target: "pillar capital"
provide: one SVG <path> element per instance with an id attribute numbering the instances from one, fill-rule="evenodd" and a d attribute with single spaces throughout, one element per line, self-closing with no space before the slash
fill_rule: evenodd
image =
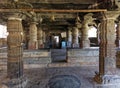
<path id="1" fill-rule="evenodd" d="M 92 16 L 94 15 L 91 13 L 89 13 L 85 15 L 84 18 L 84 22 L 82 22 L 86 24 L 87 23 L 91 23 L 93 20 Z"/>
<path id="2" fill-rule="evenodd" d="M 119 15 L 119 11 L 109 11 L 102 13 L 102 17 L 99 17 L 103 19 L 101 20 L 116 20 L 116 19 Z"/>
<path id="3" fill-rule="evenodd" d="M 15 20 L 22 21 L 22 18 L 16 17 L 12 17 L 12 16 L 7 19 L 9 20 Z"/>
<path id="4" fill-rule="evenodd" d="M 9 13 L 8 17 L 7 15 L 8 20 L 20 20 L 20 22 L 23 18 L 22 17 L 23 14 L 16 12 L 12 13 Z"/>

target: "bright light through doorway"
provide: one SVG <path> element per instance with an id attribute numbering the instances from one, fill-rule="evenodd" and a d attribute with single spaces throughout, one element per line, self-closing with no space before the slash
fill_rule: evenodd
<path id="1" fill-rule="evenodd" d="M 88 32 L 88 37 L 97 37 L 97 29 L 94 27 L 92 27 Z"/>
<path id="2" fill-rule="evenodd" d="M 0 25 L 0 38 L 7 38 L 8 33 L 7 32 L 7 27 L 3 25 Z"/>

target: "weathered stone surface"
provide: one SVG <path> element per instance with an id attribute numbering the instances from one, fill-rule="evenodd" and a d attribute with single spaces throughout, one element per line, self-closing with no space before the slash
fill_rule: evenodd
<path id="1" fill-rule="evenodd" d="M 105 12 L 103 16 L 102 14 L 102 17 L 100 27 L 100 49 L 99 54 L 100 52 L 99 57 L 99 73 L 96 73 L 96 77 L 95 75 L 94 80 L 98 83 L 103 83 L 107 81 L 106 85 L 107 84 L 109 84 L 112 79 L 113 82 L 113 78 L 112 77 L 117 74 L 116 69 L 116 50 L 115 41 L 116 37 L 115 30 L 115 21 L 118 16 L 119 16 L 119 12 L 115 11 L 114 12 L 108 11 L 109 12 Z M 105 88 L 104 85 L 103 88 Z M 115 87 L 116 86 L 112 87 L 115 88 Z M 102 88 L 101 86 L 100 88 Z M 118 78 L 119 80 L 119 77 Z M 114 81 L 115 83 L 115 80 Z"/>
<path id="2" fill-rule="evenodd" d="M 18 78 L 22 76 L 23 76 L 23 62 L 22 58 L 23 52 L 22 44 L 23 40 L 23 34 L 22 36 L 23 32 L 22 23 L 20 22 L 22 22 L 20 18 L 15 17 L 10 17 L 9 20 L 8 18 L 7 27 L 9 34 L 7 38 L 8 49 L 7 53 L 8 51 L 7 57 L 8 55 L 7 64 L 7 74 L 8 72 L 7 76 L 12 79 L 14 78 Z"/>
<path id="3" fill-rule="evenodd" d="M 117 51 L 116 58 L 116 63 L 117 67 L 120 67 L 120 51 Z"/>
<path id="4" fill-rule="evenodd" d="M 89 24 L 91 24 L 93 23 L 93 20 L 92 15 L 94 14 L 89 13 L 85 15 L 84 18 L 83 24 L 82 27 L 82 34 L 81 38 L 82 36 L 81 47 L 84 48 L 89 48 L 90 46 L 90 39 L 89 41 L 88 37 Z"/>
<path id="5" fill-rule="evenodd" d="M 46 64 L 49 64 L 49 66 L 55 67 L 53 66 L 57 67 L 60 66 L 61 68 L 62 64 L 64 68 L 65 67 L 72 65 L 70 66 L 97 66 L 99 62 L 98 59 L 99 61 L 99 52 L 98 48 L 96 49 L 68 49 L 67 53 L 68 57 L 67 55 L 67 62 L 69 63 L 62 63 L 54 64 L 54 66 L 53 65 L 52 63 L 51 65 L 51 55 L 50 51 L 46 50 L 40 50 L 24 51 L 23 54 L 23 58 L 25 66 L 31 66 L 29 65 L 33 66 L 34 64 L 34 67 L 47 66 Z M 2 64 L 6 65 L 7 63 L 6 59 L 7 57 L 7 53 L 0 53 L 1 56 L 0 57 L 1 65 L 4 65 Z M 59 55 L 61 54 L 56 54 L 55 52 L 55 55 Z M 37 64 L 42 64 L 40 65 Z M 43 65 L 44 64 L 46 65 Z"/>
<path id="6" fill-rule="evenodd" d="M 24 60 L 24 64 L 40 64 L 51 63 L 51 58 L 49 56 L 48 58 L 44 57 L 46 58 L 42 57 L 40 58 L 25 58 Z"/>
<path id="7" fill-rule="evenodd" d="M 77 27 L 73 27 L 72 34 L 72 41 L 73 45 L 72 43 L 73 48 L 78 48 L 79 46 L 78 38 L 79 36 L 79 31 Z"/>
<path id="8" fill-rule="evenodd" d="M 85 66 L 85 65 L 88 66 L 88 65 L 93 66 L 97 66 L 99 62 L 99 49 L 68 49 L 68 53 L 67 51 L 68 57 L 67 62 L 70 63 L 78 63 Z"/>
<path id="9" fill-rule="evenodd" d="M 38 41 L 38 48 L 44 48 L 43 41 L 42 37 L 43 39 L 43 32 L 41 27 L 39 27 L 38 32 L 38 37 L 37 35 Z"/>
<path id="10" fill-rule="evenodd" d="M 80 81 L 76 76 L 72 75 L 56 75 L 58 76 L 54 76 L 50 79 L 48 84 L 49 88 L 80 88 L 81 83 L 80 82 Z"/>
<path id="11" fill-rule="evenodd" d="M 36 24 L 38 23 L 35 22 L 31 22 L 30 27 L 29 31 L 30 29 L 29 34 L 30 37 L 28 49 L 34 49 L 32 50 L 37 49 L 38 49 L 38 45 L 37 36 L 37 28 Z"/>
<path id="12" fill-rule="evenodd" d="M 102 77 L 103 80 L 102 84 L 95 84 L 95 88 L 119 88 L 120 86 L 120 76 L 116 75 L 105 75 Z"/>
<path id="13" fill-rule="evenodd" d="M 3 80 L 2 85 L 3 83 L 2 88 L 6 87 L 4 88 L 26 88 L 26 87 L 28 80 L 24 77 L 20 77 L 22 78 L 14 79 Z"/>

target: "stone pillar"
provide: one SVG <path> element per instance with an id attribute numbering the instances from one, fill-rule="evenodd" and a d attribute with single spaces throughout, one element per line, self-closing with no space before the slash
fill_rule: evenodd
<path id="1" fill-rule="evenodd" d="M 100 30 L 99 32 L 100 28 L 100 23 L 97 28 L 97 36 L 98 46 L 100 42 Z"/>
<path id="2" fill-rule="evenodd" d="M 7 38 L 8 50 L 8 54 L 7 69 L 7 74 L 10 79 L 19 78 L 23 76 L 23 61 L 22 56 L 23 58 L 22 54 L 23 56 L 23 50 L 22 46 L 23 38 L 23 30 L 21 20 L 22 19 L 18 18 L 10 17 L 8 20 L 7 27 L 7 31 L 8 29 L 9 34 Z"/>
<path id="3" fill-rule="evenodd" d="M 88 34 L 89 26 L 87 26 L 93 22 L 92 14 L 88 13 L 90 14 L 86 14 L 84 17 L 84 20 L 82 26 L 82 34 L 81 39 L 82 37 L 81 42 L 81 48 L 89 48 L 90 46 L 90 41 L 88 37 Z"/>
<path id="4" fill-rule="evenodd" d="M 120 47 L 120 20 L 117 24 L 116 33 L 116 45 L 119 49 Z"/>
<path id="5" fill-rule="evenodd" d="M 81 45 L 82 41 L 82 36 L 81 38 L 82 34 L 82 31 L 80 27 L 79 32 L 79 45 L 81 49 L 82 47 L 82 43 Z"/>
<path id="6" fill-rule="evenodd" d="M 27 49 L 27 36 L 28 34 L 26 29 L 25 28 L 24 26 L 23 31 L 23 45 L 24 49 Z"/>
<path id="7" fill-rule="evenodd" d="M 68 30 L 68 35 L 67 39 L 68 37 L 67 42 L 67 47 L 70 48 L 71 48 L 72 42 L 72 31 L 71 33 L 72 29 L 72 28 L 69 27 Z"/>
<path id="8" fill-rule="evenodd" d="M 43 41 L 43 32 L 41 28 L 42 27 L 39 27 L 38 34 L 38 48 L 44 48 Z"/>
<path id="9" fill-rule="evenodd" d="M 90 41 L 88 37 L 88 32 L 89 28 L 87 23 L 85 23 L 83 24 L 82 35 L 82 48 L 86 48 L 90 47 Z"/>
<path id="10" fill-rule="evenodd" d="M 28 49 L 38 49 L 38 45 L 37 36 L 37 25 L 36 27 L 37 23 L 35 22 L 31 22 L 30 25 L 29 32 L 29 36 L 30 40 L 29 38 L 29 44 Z"/>
<path id="11" fill-rule="evenodd" d="M 79 46 L 78 38 L 79 34 L 79 31 L 77 27 L 73 27 L 72 36 L 73 34 L 72 38 L 73 48 L 78 48 Z"/>
<path id="12" fill-rule="evenodd" d="M 46 36 L 45 31 L 41 32 L 43 33 L 43 42 L 45 48 L 46 46 Z"/>
<path id="13" fill-rule="evenodd" d="M 115 22 L 114 22 L 118 15 L 117 11 L 116 13 L 114 12 L 105 12 L 102 19 L 104 20 L 101 21 L 100 30 L 100 43 L 99 54 L 100 52 L 99 57 L 99 73 L 96 73 L 96 77 L 95 75 L 94 79 L 97 83 L 101 83 L 104 85 L 98 87 L 101 88 L 106 88 L 104 84 L 112 84 L 115 86 L 110 87 L 107 88 L 118 88 L 120 87 L 115 87 L 118 86 L 114 84 L 116 83 L 120 83 L 120 77 L 116 76 L 117 75 L 116 72 L 116 52 L 115 48 L 116 50 L 115 41 L 116 36 L 115 33 Z"/>

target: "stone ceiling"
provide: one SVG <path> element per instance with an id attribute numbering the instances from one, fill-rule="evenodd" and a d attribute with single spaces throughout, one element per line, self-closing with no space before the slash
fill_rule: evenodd
<path id="1" fill-rule="evenodd" d="M 94 10 L 101 9 L 114 10 L 118 8 L 119 6 L 119 0 L 4 0 L 0 0 L 0 23 L 6 23 L 6 22 L 8 18 L 11 14 L 12 11 L 12 13 L 15 12 L 19 12 L 19 16 L 22 17 L 23 21 L 26 24 L 23 26 L 27 26 L 27 23 L 31 21 L 36 21 L 42 25 L 42 26 L 46 26 L 51 28 L 51 30 L 53 26 L 60 28 L 64 28 L 75 24 L 75 21 L 78 16 L 79 16 L 82 21 L 84 16 L 84 15 L 88 13 L 87 11 L 88 9 L 90 14 L 90 10 L 96 16 L 97 13 L 98 15 L 98 12 L 94 12 Z M 49 12 L 49 9 L 50 10 L 61 10 L 59 11 L 64 10 L 64 12 L 60 12 L 54 11 Z M 79 10 L 78 12 L 70 12 L 70 10 Z M 87 12 L 80 12 L 80 10 L 85 10 Z M 41 11 L 39 10 L 48 10 L 48 11 Z M 24 9 L 24 11 L 22 10 L 18 10 L 19 9 Z M 69 12 L 66 12 L 66 10 L 69 10 Z M 17 10 L 14 11 L 13 9 L 17 9 Z M 41 22 L 42 20 L 42 24 Z M 116 2 L 113 2 L 114 1 Z M 52 21 L 53 20 L 55 21 Z"/>

